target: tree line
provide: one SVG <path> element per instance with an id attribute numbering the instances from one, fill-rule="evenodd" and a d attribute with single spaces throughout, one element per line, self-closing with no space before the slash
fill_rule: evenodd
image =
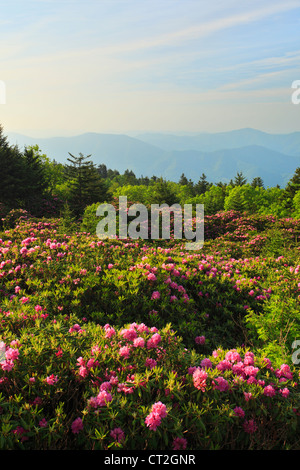
<path id="1" fill-rule="evenodd" d="M 108 202 L 121 195 L 126 195 L 130 201 L 146 204 L 165 203 L 171 205 L 175 203 L 203 203 L 207 214 L 230 209 L 253 212 L 273 213 L 280 216 L 300 216 L 300 167 L 296 169 L 295 173 L 285 187 L 265 188 L 263 180 L 258 176 L 249 183 L 241 171 L 228 183 L 223 182 L 213 183 L 209 182 L 205 174 L 200 175 L 196 184 L 183 173 L 177 183 L 154 175 L 137 177 L 132 170 L 126 169 L 122 175 L 118 170 L 109 169 L 105 164 L 95 165 L 91 159 L 91 155 L 73 155 L 69 153 L 66 164 L 59 163 L 42 153 L 38 146 L 25 147 L 22 152 L 17 146 L 10 145 L 0 124 L 0 173 L 1 177 L 0 194 L 0 216 L 15 208 L 22 208 L 37 217 L 58 216 L 66 206 L 75 217 L 81 217 L 87 206 L 95 203 Z"/>

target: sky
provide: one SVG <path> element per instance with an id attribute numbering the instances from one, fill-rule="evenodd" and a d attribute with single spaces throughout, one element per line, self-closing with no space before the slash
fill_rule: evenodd
<path id="1" fill-rule="evenodd" d="M 69 136 L 88 132 L 137 134 L 143 132 L 189 133 L 220 132 L 249 127 L 272 133 L 287 133 L 300 131 L 300 105 L 292 102 L 292 83 L 300 78 L 300 0 L 245 0 L 241 1 L 229 0 L 48 0 L 0 0 L 0 122 L 5 132 L 17 132 L 34 137 Z"/>

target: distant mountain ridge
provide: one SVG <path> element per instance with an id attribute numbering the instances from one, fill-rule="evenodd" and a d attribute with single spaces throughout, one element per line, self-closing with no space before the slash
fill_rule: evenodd
<path id="1" fill-rule="evenodd" d="M 97 165 L 104 163 L 108 168 L 115 169 L 122 173 L 127 169 L 131 170 L 138 176 L 161 176 L 172 181 L 178 181 L 182 173 L 196 183 L 203 172 L 208 180 L 214 183 L 221 181 L 228 182 L 233 179 L 237 172 L 243 172 L 249 183 L 254 177 L 259 176 L 263 179 L 265 187 L 279 186 L 284 187 L 295 171 L 300 165 L 300 132 L 288 134 L 269 134 L 253 129 L 242 129 L 234 131 L 211 134 L 183 135 L 176 135 L 152 133 L 140 134 L 134 137 L 123 134 L 104 134 L 92 132 L 70 137 L 35 138 L 14 133 L 7 133 L 8 140 L 13 145 L 17 145 L 21 150 L 26 146 L 37 144 L 48 157 L 62 163 L 66 163 L 70 153 L 77 155 L 81 152 L 85 155 L 91 155 L 90 159 Z"/>

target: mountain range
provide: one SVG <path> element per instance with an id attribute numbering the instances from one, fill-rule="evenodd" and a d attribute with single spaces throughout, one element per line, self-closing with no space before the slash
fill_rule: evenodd
<path id="1" fill-rule="evenodd" d="M 75 136 L 65 137 L 36 138 L 14 133 L 7 133 L 7 138 L 11 145 L 16 145 L 22 150 L 25 146 L 36 145 L 51 159 L 61 163 L 66 163 L 70 153 L 74 155 L 81 153 L 85 155 L 90 155 L 90 159 L 97 165 L 104 163 L 109 169 L 115 169 L 122 173 L 127 169 L 132 170 L 136 176 L 160 176 L 171 181 L 178 181 L 182 173 L 196 183 L 203 172 L 206 176 L 208 181 L 215 183 L 220 181 L 227 182 L 234 178 L 237 172 L 242 172 L 250 183 L 254 177 L 260 176 L 266 188 L 278 185 L 283 188 L 300 165 L 300 131 L 288 134 L 270 134 L 254 129 L 241 129 L 220 133 L 204 133 L 183 135 L 177 134 L 151 133 L 142 133 L 133 135 L 118 134 L 86 133 Z"/>

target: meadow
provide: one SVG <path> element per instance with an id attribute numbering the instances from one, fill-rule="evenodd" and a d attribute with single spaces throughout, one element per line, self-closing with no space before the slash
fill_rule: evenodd
<path id="1" fill-rule="evenodd" d="M 300 421 L 299 363 L 300 359 L 300 258 L 299 254 L 300 219 L 248 214 L 230 210 L 205 216 L 205 242 L 200 251 L 187 251 L 182 240 L 98 239 L 91 221 L 84 218 L 80 226 L 69 225 L 61 218 L 33 218 L 19 212 L 3 220 L 0 243 L 0 449 L 69 450 L 102 450 L 115 449 L 138 450 L 214 450 L 299 449 Z"/>

